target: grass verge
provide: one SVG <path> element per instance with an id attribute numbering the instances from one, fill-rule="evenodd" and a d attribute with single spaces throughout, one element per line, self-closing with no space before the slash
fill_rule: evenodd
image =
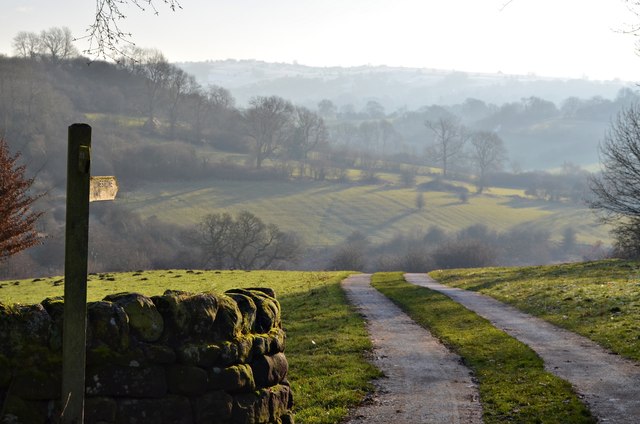
<path id="1" fill-rule="evenodd" d="M 342 272 L 224 271 L 166 270 L 111 273 L 91 275 L 88 284 L 88 300 L 99 300 L 108 294 L 126 291 L 139 292 L 149 296 L 163 293 L 167 288 L 195 292 L 209 291 L 222 292 L 230 288 L 265 286 L 275 290 L 282 307 L 282 317 L 287 336 L 286 352 L 290 367 L 289 377 L 295 397 L 294 411 L 298 422 L 313 424 L 326 424 L 340 422 L 350 408 L 360 403 L 366 392 L 373 390 L 370 381 L 379 375 L 379 371 L 368 362 L 365 357 L 371 346 L 363 321 L 347 301 L 340 287 L 340 281 L 350 273 Z M 62 295 L 64 287 L 60 277 L 0 282 L 0 303 L 36 303 L 47 297 Z"/>
<path id="2" fill-rule="evenodd" d="M 490 268 L 440 271 L 429 273 L 433 278 L 446 285 L 480 292 L 512 305 L 525 312 L 539 317 L 559 326 L 580 334 L 621 355 L 640 362 L 640 272 L 640 262 L 616 260 L 601 261 L 544 266 L 511 268 Z"/>
<path id="3" fill-rule="evenodd" d="M 450 348 L 462 357 L 464 362 L 473 372 L 478 381 L 481 401 L 483 406 L 483 419 L 486 424 L 511 422 L 522 423 L 592 423 L 596 422 L 586 407 L 574 393 L 569 383 L 545 371 L 543 367 L 543 362 L 529 347 L 496 328 L 487 321 L 442 294 L 407 283 L 401 273 L 376 273 L 372 280 L 373 286 L 394 302 L 420 325 L 426 328 Z"/>

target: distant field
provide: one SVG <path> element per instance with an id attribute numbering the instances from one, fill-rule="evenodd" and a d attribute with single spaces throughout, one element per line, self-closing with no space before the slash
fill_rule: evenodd
<path id="1" fill-rule="evenodd" d="M 339 283 L 349 272 L 336 272 L 216 271 L 167 270 L 91 275 L 88 285 L 88 299 L 93 300 L 101 299 L 107 294 L 125 291 L 133 291 L 151 295 L 161 294 L 168 288 L 195 292 L 208 291 L 222 292 L 230 288 L 265 286 L 275 290 L 282 307 L 283 325 L 287 333 L 286 352 L 290 367 L 290 378 L 296 401 L 294 409 L 297 421 L 312 424 L 326 424 L 340 422 L 350 408 L 359 403 L 367 391 L 371 390 L 370 380 L 380 375 L 378 371 L 364 359 L 364 355 L 372 347 L 361 318 L 348 304 Z M 63 294 L 63 286 L 59 284 L 60 277 L 44 278 L 6 282 L 0 282 L 0 303 L 38 303 L 46 297 Z"/>
<path id="2" fill-rule="evenodd" d="M 640 275 L 640 262 L 607 260 L 603 261 L 545 266 L 509 268 L 488 268 L 439 271 L 431 272 L 431 276 L 443 284 L 481 292 L 565 328 L 583 335 L 621 355 L 640 361 Z"/>
<path id="3" fill-rule="evenodd" d="M 195 224 L 207 213 L 248 209 L 266 221 L 278 224 L 282 229 L 295 231 L 304 237 L 305 243 L 315 246 L 332 245 L 340 242 L 355 230 L 368 235 L 373 243 L 387 240 L 399 232 L 410 232 L 436 225 L 448 231 L 455 231 L 473 224 L 484 224 L 495 230 L 502 231 L 521 225 L 549 230 L 557 240 L 568 225 L 576 229 L 579 242 L 592 243 L 598 240 L 609 241 L 608 229 L 597 224 L 591 212 L 586 208 L 528 199 L 519 190 L 491 188 L 481 196 L 469 195 L 468 203 L 462 203 L 455 194 L 443 192 L 424 192 L 425 206 L 421 211 L 415 208 L 416 189 L 412 188 L 401 188 L 394 184 L 376 185 L 337 184 L 308 181 L 253 181 L 247 182 L 214 180 L 209 182 L 169 183 L 152 183 L 141 185 L 134 190 L 120 194 L 118 202 L 146 217 L 156 216 L 163 221 L 184 224 Z"/>

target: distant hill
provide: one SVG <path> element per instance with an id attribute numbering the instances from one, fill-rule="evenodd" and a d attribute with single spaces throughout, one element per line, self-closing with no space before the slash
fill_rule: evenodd
<path id="1" fill-rule="evenodd" d="M 595 81 L 584 79 L 547 78 L 534 75 L 519 75 L 468 73 L 451 70 L 378 66 L 342 67 L 314 67 L 296 64 L 272 63 L 254 60 L 229 60 L 177 63 L 185 70 L 194 75 L 201 84 L 216 84 L 230 89 L 241 106 L 253 96 L 276 94 L 299 104 L 314 106 L 322 99 L 329 99 L 339 106 L 350 104 L 359 109 L 369 100 L 376 100 L 390 112 L 403 107 L 414 109 L 430 104 L 448 105 L 461 103 L 468 98 L 476 98 L 488 103 L 500 104 L 519 100 L 525 97 L 536 96 L 559 104 L 568 97 L 590 98 L 596 96 L 613 99 L 621 88 L 635 87 L 635 83 L 617 80 L 609 81 Z"/>

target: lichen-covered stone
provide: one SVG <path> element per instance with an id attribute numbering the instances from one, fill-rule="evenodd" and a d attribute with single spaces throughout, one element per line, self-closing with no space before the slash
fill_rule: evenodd
<path id="1" fill-rule="evenodd" d="M 288 400 L 287 409 L 292 409 L 294 404 L 294 397 L 293 392 L 291 389 L 290 384 L 287 378 L 284 378 L 280 384 L 280 385 L 289 387 L 289 393 Z"/>
<path id="2" fill-rule="evenodd" d="M 94 423 L 114 423 L 116 419 L 117 407 L 117 403 L 115 399 L 107 397 L 89 397 L 85 399 L 84 417 L 87 424 Z"/>
<path id="3" fill-rule="evenodd" d="M 162 316 L 158 311 L 155 305 L 149 297 L 136 293 L 120 293 L 105 297 L 104 300 L 118 304 L 124 309 L 129 319 L 129 325 L 133 334 L 143 341 L 148 342 L 153 342 L 159 339 L 163 332 L 164 326 L 164 322 Z"/>
<path id="4" fill-rule="evenodd" d="M 13 325 L 14 321 L 13 312 L 10 307 L 0 302 L 0 353 L 7 355 L 12 354 L 11 336 L 11 332 Z"/>
<path id="5" fill-rule="evenodd" d="M 241 313 L 235 300 L 229 296 L 223 295 L 217 296 L 218 304 L 218 309 L 215 323 L 215 330 L 211 335 L 215 341 L 233 340 L 241 336 L 243 324 L 243 316 Z"/>
<path id="6" fill-rule="evenodd" d="M 10 387 L 9 395 L 18 397 L 27 400 L 47 400 L 60 398 L 61 394 L 61 377 L 60 373 L 53 373 L 30 369 L 21 369 L 16 371 Z"/>
<path id="7" fill-rule="evenodd" d="M 0 422 L 5 423 L 41 423 L 56 422 L 59 415 L 59 406 L 57 401 L 51 400 L 25 400 L 16 396 L 8 395 L 4 403 L 2 412 L 3 414 L 0 418 Z"/>
<path id="8" fill-rule="evenodd" d="M 225 342 L 221 344 L 220 356 L 217 362 L 220 365 L 227 366 L 242 363 L 247 363 L 251 357 L 252 353 L 253 341 L 251 337 L 245 337 L 233 342 Z"/>
<path id="9" fill-rule="evenodd" d="M 269 334 L 268 339 L 269 345 L 268 352 L 272 354 L 283 352 L 285 351 L 286 333 L 281 329 L 275 329 Z"/>
<path id="10" fill-rule="evenodd" d="M 270 353 L 270 344 L 271 346 L 270 340 L 267 336 L 261 335 L 255 335 L 253 338 L 252 349 L 252 353 L 254 357 L 261 356 Z"/>
<path id="11" fill-rule="evenodd" d="M 266 293 L 271 291 L 259 288 L 253 289 L 233 289 L 226 292 L 230 295 L 236 293 L 243 294 L 251 298 L 254 302 L 256 306 L 256 319 L 252 330 L 257 333 L 268 333 L 274 328 L 280 328 L 281 326 L 280 306 L 278 300 Z"/>
<path id="12" fill-rule="evenodd" d="M 15 357 L 22 356 L 32 351 L 38 351 L 48 347 L 52 324 L 51 318 L 47 312 L 41 304 L 31 305 L 15 305 L 11 307 L 0 304 L 0 353 L 7 355 L 9 357 Z"/>
<path id="13" fill-rule="evenodd" d="M 61 350 L 62 346 L 62 336 L 64 312 L 64 299 L 61 295 L 56 297 L 52 297 L 44 299 L 41 303 L 51 318 L 52 322 L 51 334 L 49 340 L 50 347 L 54 350 Z"/>
<path id="14" fill-rule="evenodd" d="M 128 318 L 123 308 L 115 303 L 103 301 L 89 303 L 87 309 L 87 336 L 88 344 L 93 347 L 104 345 L 108 346 L 116 351 L 122 351 L 128 348 L 130 343 Z"/>
<path id="15" fill-rule="evenodd" d="M 245 393 L 234 396 L 234 399 L 232 413 L 232 423 L 237 424 L 254 424 L 270 423 L 270 412 L 269 403 L 270 397 L 268 392 L 261 389 L 260 391 L 251 393 Z"/>
<path id="16" fill-rule="evenodd" d="M 12 376 L 12 371 L 10 363 L 8 358 L 4 355 L 0 354 L 0 390 L 8 387 L 10 383 Z"/>
<path id="17" fill-rule="evenodd" d="M 253 355 L 253 336 L 246 336 L 239 339 L 235 342 L 238 346 L 238 363 L 248 363 L 252 361 Z"/>
<path id="18" fill-rule="evenodd" d="M 164 320 L 165 332 L 166 338 L 174 342 L 189 338 L 195 341 L 214 341 L 211 336 L 215 334 L 215 323 L 218 307 L 218 300 L 214 295 L 209 293 L 195 294 L 179 291 L 174 291 L 168 290 L 161 296 L 155 296 L 151 298 Z"/>
<path id="19" fill-rule="evenodd" d="M 85 415 L 86 424 L 145 423 L 167 422 L 176 423 L 293 423 L 293 416 L 289 414 L 294 399 L 286 379 L 288 365 L 283 354 L 285 337 L 280 320 L 280 306 L 270 289 L 231 290 L 227 295 L 201 294 L 168 291 L 152 299 L 136 294 L 109 295 L 104 301 L 89 304 Z M 0 303 L 0 409 L 13 414 L 0 417 L 0 423 L 12 419 L 16 422 L 54 422 L 59 417 L 61 336 L 64 305 L 61 298 L 49 298 L 40 305 L 6 307 Z M 155 310 L 165 327 L 162 335 L 147 317 Z"/>
<path id="20" fill-rule="evenodd" d="M 268 390 L 270 397 L 270 416 L 272 422 L 276 422 L 283 415 L 287 413 L 290 408 L 290 387 L 283 385 L 278 385 L 269 388 Z"/>
<path id="21" fill-rule="evenodd" d="M 193 366 L 176 364 L 167 368 L 166 372 L 168 388 L 170 393 L 192 396 L 204 394 L 207 390 L 208 376 L 206 371 L 201 368 Z"/>
<path id="22" fill-rule="evenodd" d="M 115 424 L 143 424 L 150 423 L 193 424 L 193 415 L 191 405 L 187 397 L 175 395 L 170 395 L 160 399 L 126 399 L 118 400 L 118 406 Z"/>
<path id="23" fill-rule="evenodd" d="M 4 405 L 4 402 L 6 398 L 7 392 L 6 388 L 0 388 L 0 405 Z M 2 416 L 0 414 L 0 420 L 2 420 Z"/>
<path id="24" fill-rule="evenodd" d="M 146 398 L 157 398 L 165 396 L 168 391 L 164 368 L 158 366 L 148 367 L 128 367 L 108 365 L 99 368 L 87 370 L 85 383 L 87 395 L 94 396 L 108 396 Z"/>
<path id="25" fill-rule="evenodd" d="M 196 365 L 204 368 L 208 368 L 214 365 L 218 360 L 221 354 L 221 347 L 215 344 L 186 344 L 178 349 L 178 356 L 181 362 L 192 365 Z"/>
<path id="26" fill-rule="evenodd" d="M 279 353 L 272 356 L 264 356 L 255 358 L 251 365 L 255 382 L 257 387 L 262 388 L 278 385 L 280 383 L 286 378 L 288 370 L 288 363 L 284 354 Z"/>
<path id="27" fill-rule="evenodd" d="M 124 364 L 120 354 L 109 346 L 103 344 L 96 347 L 87 347 L 86 352 L 86 362 L 87 366 L 98 366 L 106 364 L 127 365 Z"/>
<path id="28" fill-rule="evenodd" d="M 232 291 L 225 293 L 235 301 L 242 316 L 242 333 L 247 334 L 251 332 L 255 323 L 257 311 L 257 308 L 255 303 L 251 297 L 247 295 L 242 293 L 237 293 Z"/>
<path id="29" fill-rule="evenodd" d="M 267 287 L 251 287 L 246 289 L 246 290 L 263 293 L 272 298 L 275 299 L 277 298 L 276 295 L 275 291 L 271 288 Z"/>
<path id="30" fill-rule="evenodd" d="M 192 402 L 193 406 L 195 422 L 197 424 L 226 423 L 230 421 L 233 404 L 233 397 L 221 390 L 206 393 L 206 394 L 197 398 Z"/>
<path id="31" fill-rule="evenodd" d="M 139 347 L 143 353 L 145 358 L 147 362 L 154 364 L 171 364 L 176 362 L 177 358 L 176 352 L 172 349 L 170 347 L 159 344 L 154 344 L 140 343 Z"/>
<path id="32" fill-rule="evenodd" d="M 291 412 L 281 415 L 280 418 L 280 423 L 283 424 L 295 424 L 294 416 Z"/>
<path id="33" fill-rule="evenodd" d="M 251 367 L 245 364 L 241 364 L 224 368 L 214 367 L 209 372 L 209 390 L 216 390 L 221 389 L 231 393 L 240 392 L 251 392 L 256 388 Z"/>

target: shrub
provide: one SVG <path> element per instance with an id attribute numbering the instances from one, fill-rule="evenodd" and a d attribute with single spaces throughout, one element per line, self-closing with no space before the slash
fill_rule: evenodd
<path id="1" fill-rule="evenodd" d="M 432 256 L 437 268 L 445 269 L 458 268 L 464 268 L 487 267 L 495 264 L 497 259 L 493 248 L 488 245 L 477 240 L 459 240 L 455 241 L 450 241 L 432 251 Z"/>

